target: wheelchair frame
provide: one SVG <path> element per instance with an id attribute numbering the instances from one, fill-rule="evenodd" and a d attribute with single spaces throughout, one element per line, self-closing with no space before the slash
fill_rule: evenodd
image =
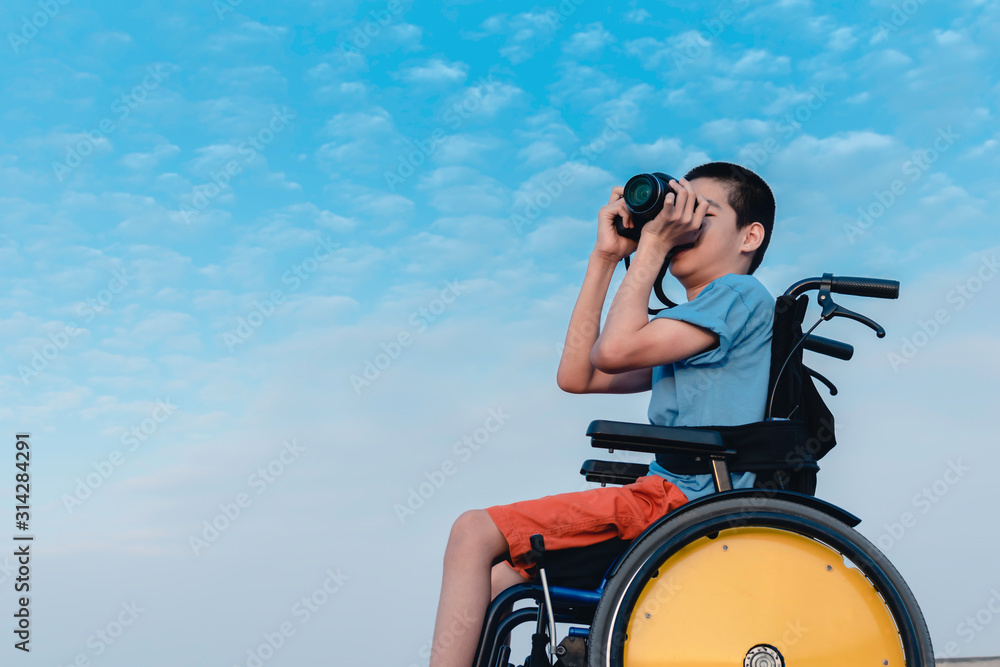
<path id="1" fill-rule="evenodd" d="M 782 538 L 791 555 L 820 544 L 832 553 L 807 556 L 813 558 L 831 556 L 825 570 L 839 575 L 841 602 L 845 608 L 867 603 L 877 616 L 880 599 L 890 617 L 867 640 L 886 652 L 881 664 L 891 667 L 934 667 L 933 651 L 924 619 L 906 583 L 884 555 L 854 529 L 862 519 L 814 495 L 816 462 L 835 442 L 818 451 L 818 456 L 786 456 L 784 461 L 773 461 L 775 470 L 803 470 L 813 475 L 806 494 L 780 488 L 731 489 L 730 462 L 740 463 L 741 453 L 728 435 L 745 435 L 745 429 L 710 427 L 671 427 L 596 420 L 587 429 L 593 447 L 652 453 L 689 459 L 694 469 L 711 471 L 716 493 L 689 502 L 655 521 L 616 558 L 595 590 L 529 583 L 512 586 L 496 596 L 487 609 L 473 667 L 507 667 L 511 649 L 502 642 L 516 626 L 535 620 L 531 652 L 523 667 L 540 667 L 541 662 L 568 667 L 627 667 L 629 631 L 639 627 L 632 611 L 644 592 L 652 590 L 662 569 L 675 566 L 680 554 L 708 553 L 707 544 L 716 552 L 714 540 L 740 545 L 742 540 Z M 883 338 L 885 330 L 869 319 L 832 303 L 831 292 L 896 299 L 897 281 L 824 275 L 795 283 L 776 303 L 776 309 L 793 306 L 791 320 L 779 326 L 791 326 L 791 337 L 783 335 L 794 378 L 779 385 L 785 364 L 777 372 L 774 358 L 769 386 L 770 406 L 779 388 L 786 394 L 778 399 L 802 402 L 815 377 L 837 392 L 829 381 L 800 363 L 802 347 L 847 360 L 854 352 L 850 345 L 800 332 L 806 297 L 796 302 L 796 296 L 809 289 L 819 289 L 818 302 L 824 308 L 820 322 L 838 315 L 864 323 Z M 580 471 L 590 482 L 628 484 L 648 473 L 648 465 L 587 460 Z M 744 667 L 786 667 L 785 658 L 774 642 L 763 636 L 741 656 Z M 684 638 L 667 639 L 661 622 L 660 631 L 646 633 L 643 664 L 649 664 L 649 651 L 670 650 Z M 806 422 L 768 421 L 753 424 L 792 443 L 802 440 L 788 439 L 789 429 L 806 428 Z M 588 625 L 586 629 L 571 627 L 552 657 L 545 650 L 556 639 L 547 635 L 555 622 Z M 807 667 L 844 664 L 845 655 L 834 655 L 787 663 Z M 765 469 L 763 459 L 750 453 L 736 469 Z M 867 584 L 841 565 L 844 557 L 863 575 Z M 868 583 L 876 594 L 864 603 L 855 600 L 865 595 Z M 532 599 L 537 606 L 512 609 L 518 601 Z M 772 457 L 776 451 L 764 444 L 763 452 Z M 684 664 L 673 659 L 662 664 Z M 633 652 L 638 641 L 632 633 Z M 776 343 L 779 325 L 776 315 Z"/>

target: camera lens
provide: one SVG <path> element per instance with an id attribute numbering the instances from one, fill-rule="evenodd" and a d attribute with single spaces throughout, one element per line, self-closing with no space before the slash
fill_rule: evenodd
<path id="1" fill-rule="evenodd" d="M 662 208 L 665 193 L 672 191 L 668 183 L 673 178 L 665 173 L 657 172 L 635 175 L 627 181 L 624 188 L 623 197 L 625 204 L 631 215 L 634 226 L 627 229 L 623 227 L 620 216 L 616 216 L 614 223 L 617 233 L 628 238 L 638 240 L 643 225 L 657 215 Z"/>
<path id="2" fill-rule="evenodd" d="M 626 204 L 632 207 L 641 207 L 648 201 L 653 191 L 652 185 L 646 177 L 632 179 L 624 193 Z"/>

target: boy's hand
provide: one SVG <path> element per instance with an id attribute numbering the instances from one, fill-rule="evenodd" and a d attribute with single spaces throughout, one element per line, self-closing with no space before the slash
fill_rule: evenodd
<path id="1" fill-rule="evenodd" d="M 598 218 L 599 222 L 595 250 L 616 262 L 634 253 L 638 245 L 637 241 L 618 235 L 614 225 L 614 218 L 621 215 L 623 227 L 628 228 L 634 227 L 631 215 L 626 206 L 623 196 L 625 186 L 614 186 L 608 204 L 600 209 Z"/>
<path id="2" fill-rule="evenodd" d="M 663 209 L 656 216 L 642 227 L 641 238 L 655 239 L 667 251 L 676 246 L 695 242 L 700 234 L 704 216 L 708 208 L 708 203 L 704 196 L 696 194 L 690 183 L 682 177 L 680 181 L 670 180 L 669 185 L 676 191 L 665 194 Z"/>

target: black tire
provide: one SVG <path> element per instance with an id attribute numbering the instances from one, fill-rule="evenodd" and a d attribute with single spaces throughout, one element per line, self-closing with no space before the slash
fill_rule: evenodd
<path id="1" fill-rule="evenodd" d="M 720 498 L 667 520 L 636 541 L 608 582 L 596 610 L 589 634 L 587 660 L 587 667 L 628 667 L 623 660 L 625 632 L 640 592 L 668 559 L 686 545 L 733 527 L 769 527 L 809 537 L 843 555 L 861 571 L 882 598 L 896 626 L 906 667 L 933 667 L 935 663 L 929 631 L 915 598 L 900 574 L 884 555 L 862 535 L 844 523 L 817 509 L 789 500 L 761 496 L 748 498 Z M 811 667 L 796 662 L 795 667 Z"/>

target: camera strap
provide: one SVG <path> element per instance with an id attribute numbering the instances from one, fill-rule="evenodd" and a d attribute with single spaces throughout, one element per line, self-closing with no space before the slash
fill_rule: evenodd
<path id="1" fill-rule="evenodd" d="M 671 260 L 675 253 L 676 248 L 672 248 L 667 254 L 656 278 L 653 287 L 654 292 L 659 301 L 665 305 L 665 308 L 656 309 L 648 308 L 648 315 L 655 315 L 663 310 L 677 306 L 678 304 L 669 299 L 664 293 L 662 283 L 668 269 Z M 630 265 L 630 257 L 626 256 L 623 258 L 627 272 Z"/>

